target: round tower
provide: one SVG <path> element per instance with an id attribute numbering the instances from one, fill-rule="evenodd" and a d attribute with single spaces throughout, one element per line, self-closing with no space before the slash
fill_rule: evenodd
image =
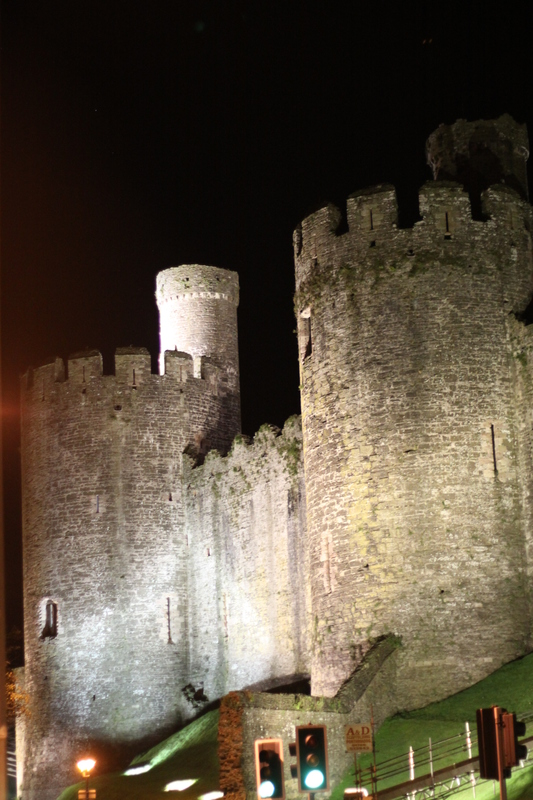
<path id="1" fill-rule="evenodd" d="M 205 393 L 195 383 L 151 374 L 150 354 L 140 347 L 117 350 L 114 375 L 103 376 L 100 353 L 81 353 L 69 359 L 67 379 L 61 359 L 28 373 L 21 382 L 25 657 L 25 681 L 30 700 L 22 796 L 28 800 L 53 800 L 68 785 L 77 780 L 75 761 L 89 751 L 97 760 L 101 772 L 122 766 L 132 755 L 173 729 L 183 720 L 187 707 L 180 690 L 187 682 L 187 566 L 187 544 L 183 528 L 181 455 L 189 440 L 187 406 L 200 403 Z"/>
<path id="2" fill-rule="evenodd" d="M 237 328 L 237 308 L 239 301 L 239 286 L 237 272 L 204 265 L 183 265 L 166 269 L 157 275 L 156 297 L 160 316 L 160 373 L 164 373 L 164 351 L 182 351 L 193 357 L 194 377 L 201 377 L 202 359 L 206 357 L 227 371 L 228 379 L 238 386 L 239 370 Z"/>
<path id="3" fill-rule="evenodd" d="M 473 219 L 468 195 L 458 183 L 439 181 L 426 184 L 420 191 L 421 220 L 411 229 L 399 229 L 395 192 L 391 186 L 379 186 L 351 195 L 347 204 L 348 231 L 339 235 L 340 212 L 330 205 L 305 220 L 295 234 L 296 286 L 308 535 L 310 552 L 314 651 L 312 667 L 312 694 L 334 695 L 379 636 L 394 632 L 401 638 L 395 690 L 404 706 L 416 707 L 466 687 L 527 650 L 530 638 L 526 552 L 531 536 L 531 445 L 523 411 L 522 364 L 514 355 L 517 319 L 531 298 L 533 283 L 529 206 L 508 186 L 496 185 L 484 193 L 484 221 Z"/>
<path id="4" fill-rule="evenodd" d="M 238 288 L 237 274 L 209 267 L 178 267 L 158 275 L 158 300 L 161 313 L 163 375 L 152 375 L 150 354 L 143 348 L 119 348 L 115 355 L 115 375 L 103 375 L 101 355 L 95 350 L 70 357 L 67 372 L 61 359 L 28 372 L 21 385 L 25 655 L 25 681 L 30 701 L 22 796 L 27 800 L 54 800 L 63 788 L 76 780 L 75 761 L 90 750 L 103 772 L 116 768 L 179 725 L 192 713 L 188 699 L 181 690 L 189 684 L 189 616 L 194 613 L 189 588 L 189 540 L 185 528 L 183 489 L 183 453 L 200 461 L 211 448 L 226 453 L 240 427 L 236 312 Z"/>

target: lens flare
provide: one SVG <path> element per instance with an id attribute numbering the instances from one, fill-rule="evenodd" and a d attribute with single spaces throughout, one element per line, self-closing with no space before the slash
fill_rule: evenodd
<path id="1" fill-rule="evenodd" d="M 198 779 L 186 779 L 182 780 L 177 780 L 170 783 L 165 786 L 164 791 L 183 791 L 196 783 Z"/>

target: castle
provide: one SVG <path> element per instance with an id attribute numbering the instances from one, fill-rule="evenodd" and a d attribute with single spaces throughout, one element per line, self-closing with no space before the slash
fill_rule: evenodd
<path id="1" fill-rule="evenodd" d="M 90 744 L 103 772 L 116 753 L 137 752 L 232 689 L 270 689 L 310 676 L 312 696 L 333 697 L 387 633 L 399 637 L 389 709 L 419 706 L 468 686 L 531 648 L 530 572 L 532 568 L 533 502 L 533 334 L 521 318 L 533 295 L 532 209 L 527 200 L 527 132 L 506 115 L 497 120 L 442 126 L 429 138 L 426 151 L 436 179 L 420 189 L 420 220 L 410 229 L 399 229 L 394 188 L 383 184 L 349 196 L 344 226 L 339 210 L 329 204 L 304 220 L 294 236 L 302 418 L 289 420 L 281 432 L 265 425 L 251 443 L 241 436 L 237 336 L 238 276 L 233 272 L 194 264 L 165 270 L 156 278 L 161 336 L 161 374 L 151 375 L 149 352 L 141 348 L 117 349 L 114 375 L 103 375 L 99 352 L 78 354 L 31 371 L 22 380 L 22 435 L 26 682 L 31 710 L 26 733 L 22 798 L 52 800 L 74 779 L 73 766 L 77 755 Z"/>

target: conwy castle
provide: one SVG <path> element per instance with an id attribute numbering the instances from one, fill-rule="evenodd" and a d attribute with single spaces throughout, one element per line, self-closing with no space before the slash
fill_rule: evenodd
<path id="1" fill-rule="evenodd" d="M 75 758 L 90 746 L 102 770 L 116 768 L 231 691 L 242 691 L 242 790 L 254 797 L 251 741 L 257 736 L 293 737 L 295 722 L 327 722 L 334 781 L 345 767 L 342 724 L 364 719 L 371 701 L 378 721 L 397 710 L 418 707 L 469 686 L 532 648 L 531 574 L 533 565 L 533 329 L 526 325 L 533 292 L 532 209 L 527 200 L 527 130 L 506 115 L 496 120 L 440 126 L 427 141 L 427 157 L 435 178 L 419 190 L 420 220 L 408 229 L 399 228 L 394 187 L 382 184 L 350 195 L 344 214 L 330 204 L 305 219 L 294 235 L 302 417 L 288 420 L 282 432 L 265 425 L 251 442 L 241 435 L 237 335 L 238 278 L 235 272 L 199 265 L 173 267 L 156 276 L 161 338 L 160 375 L 151 374 L 149 353 L 143 348 L 117 349 L 114 375 L 103 375 L 101 354 L 89 351 L 28 371 L 21 382 L 26 685 L 32 714 L 17 731 L 17 759 L 23 761 L 18 792 L 24 800 L 54 800 L 75 779 Z M 311 696 L 265 693 L 310 678 Z M 227 797 L 241 795 L 220 776 Z"/>

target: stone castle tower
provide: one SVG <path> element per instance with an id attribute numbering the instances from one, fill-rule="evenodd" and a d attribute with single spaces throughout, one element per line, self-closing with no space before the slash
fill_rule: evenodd
<path id="1" fill-rule="evenodd" d="M 420 189 L 420 220 L 412 229 L 399 229 L 394 188 L 383 185 L 352 194 L 347 201 L 348 232 L 336 235 L 341 213 L 330 205 L 305 220 L 295 236 L 298 322 L 302 393 L 302 409 L 313 613 L 318 622 L 312 668 L 313 694 L 334 694 L 374 639 L 390 631 L 400 634 L 406 648 L 398 679 L 415 685 L 417 702 L 430 702 L 437 688 L 445 696 L 526 651 L 531 634 L 528 545 L 531 535 L 531 491 L 530 374 L 524 347 L 531 335 L 518 320 L 532 296 L 531 208 L 526 202 L 525 162 L 528 154 L 526 130 L 505 116 L 497 121 L 438 128 L 427 144 L 437 180 Z M 439 179 L 453 177 L 455 164 L 460 164 L 466 186 Z M 468 193 L 481 213 L 474 218 Z"/>
<path id="2" fill-rule="evenodd" d="M 27 734 L 23 798 L 51 800 L 75 777 L 71 767 L 80 749 L 90 744 L 104 768 L 130 748 L 138 751 L 231 689 L 272 687 L 310 676 L 312 694 L 334 696 L 378 639 L 391 632 L 401 638 L 394 687 L 396 708 L 418 706 L 463 688 L 532 647 L 530 593 L 533 468 L 532 414 L 533 336 L 521 318 L 533 294 L 532 210 L 527 202 L 526 129 L 506 116 L 494 121 L 441 126 L 427 142 L 435 180 L 420 189 L 420 220 L 411 229 L 398 229 L 395 189 L 383 185 L 355 193 L 347 200 L 347 230 L 340 229 L 341 212 L 329 205 L 306 219 L 295 233 L 296 305 L 302 392 L 302 424 L 290 419 L 282 432 L 264 426 L 250 444 L 241 436 L 236 315 L 238 284 L 236 273 L 197 265 L 168 269 L 157 277 L 157 296 L 161 322 L 161 375 L 151 375 L 149 354 L 144 349 L 118 349 L 114 376 L 104 376 L 98 352 L 72 356 L 66 377 L 62 360 L 27 373 L 22 387 L 26 682 L 33 710 Z"/>

